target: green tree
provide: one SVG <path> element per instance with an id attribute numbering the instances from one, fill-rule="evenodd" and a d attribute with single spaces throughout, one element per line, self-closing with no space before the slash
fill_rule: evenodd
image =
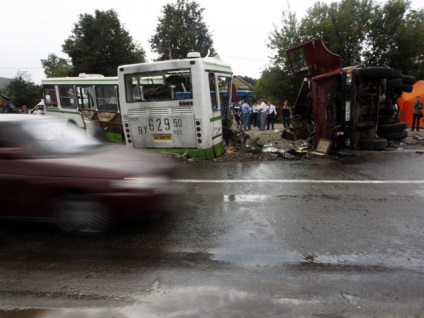
<path id="1" fill-rule="evenodd" d="M 108 76 L 116 76 L 118 66 L 125 64 L 145 62 L 145 51 L 133 39 L 120 23 L 117 12 L 113 10 L 104 11 L 96 10 L 94 16 L 89 14 L 83 14 L 79 16 L 79 21 L 74 25 L 73 34 L 65 42 L 62 47 L 64 52 L 70 56 L 73 67 L 73 75 L 77 75 L 80 73 L 96 73 Z"/>
<path id="2" fill-rule="evenodd" d="M 149 40 L 152 51 L 160 55 L 157 60 L 180 59 L 186 58 L 188 53 L 193 51 L 200 52 L 201 56 L 205 56 L 209 53 L 215 55 L 212 38 L 205 23 L 203 21 L 203 13 L 204 9 L 199 6 L 195 1 L 181 0 L 177 0 L 176 4 L 168 4 L 164 6 L 162 11 L 163 15 L 159 18 L 159 22 L 156 28 L 156 33 Z"/>
<path id="3" fill-rule="evenodd" d="M 333 2 L 328 5 L 317 1 L 312 8 L 308 9 L 306 17 L 302 19 L 300 31 L 304 43 L 318 38 L 322 38 L 327 47 L 333 52 L 340 55 L 344 66 L 356 65 L 361 63 L 361 57 L 363 53 L 366 36 L 370 29 L 376 7 L 373 0 L 343 0 L 339 2 Z"/>
<path id="4" fill-rule="evenodd" d="M 46 59 L 42 59 L 41 61 L 42 67 L 43 65 L 44 72 L 47 77 L 64 77 L 69 76 L 72 74 L 73 68 L 69 61 L 63 58 L 61 58 L 54 54 L 49 54 L 48 58 Z"/>
<path id="5" fill-rule="evenodd" d="M 385 5 L 377 8 L 367 37 L 367 46 L 368 50 L 364 53 L 364 58 L 367 65 L 388 65 L 400 70 L 405 74 L 412 75 L 420 78 L 424 78 L 424 10 L 419 11 L 411 10 L 409 1 L 397 0 L 389 0 Z"/>
<path id="6" fill-rule="evenodd" d="M 281 29 L 274 28 L 268 38 L 269 41 L 267 45 L 272 51 L 271 62 L 273 66 L 278 67 L 287 72 L 289 71 L 289 67 L 287 63 L 287 60 L 285 51 L 290 48 L 300 44 L 303 41 L 300 35 L 299 24 L 296 17 L 296 14 L 292 12 L 289 3 L 288 5 L 288 10 L 282 12 Z"/>
<path id="7" fill-rule="evenodd" d="M 18 72 L 17 76 L 14 78 L 12 80 L 6 88 L 5 93 L 10 97 L 13 104 L 19 107 L 23 105 L 27 105 L 30 108 L 36 105 L 40 100 L 42 96 L 42 89 L 40 85 L 36 85 L 32 82 L 29 74 L 25 72 Z"/>
<path id="8" fill-rule="evenodd" d="M 267 46 L 272 50 L 271 61 L 272 66 L 266 69 L 262 72 L 261 77 L 257 82 L 255 86 L 255 96 L 263 98 L 267 100 L 271 100 L 278 105 L 287 99 L 293 104 L 302 80 L 291 76 L 286 54 L 286 50 L 297 45 L 301 44 L 303 40 L 300 31 L 300 26 L 295 13 L 291 11 L 289 2 L 287 11 L 282 12 L 281 28 L 279 30 L 276 25 L 268 38 L 268 42 Z"/>
<path id="9" fill-rule="evenodd" d="M 297 91 L 300 86 L 300 81 L 291 77 L 288 73 L 283 71 L 280 67 L 276 66 L 265 69 L 262 73 L 260 78 L 257 82 L 254 89 L 255 95 L 257 98 L 261 98 L 265 100 L 270 100 L 274 103 L 278 105 L 283 103 L 284 99 L 288 99 L 293 104 L 297 95 Z"/>

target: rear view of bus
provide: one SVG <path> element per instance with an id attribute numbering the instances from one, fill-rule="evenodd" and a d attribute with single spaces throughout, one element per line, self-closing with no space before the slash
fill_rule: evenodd
<path id="1" fill-rule="evenodd" d="M 147 149 L 160 152 L 168 152 L 190 158 L 211 158 L 219 156 L 224 152 L 223 137 L 223 130 L 231 122 L 231 103 L 232 71 L 230 66 L 224 63 L 217 57 L 212 57 L 201 58 L 199 53 L 193 52 L 185 59 L 119 66 L 118 71 L 119 95 L 126 144 L 130 147 Z M 229 94 L 214 94 L 224 90 Z"/>

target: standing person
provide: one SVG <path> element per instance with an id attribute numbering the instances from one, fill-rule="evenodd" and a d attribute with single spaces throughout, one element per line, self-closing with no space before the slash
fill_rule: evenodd
<path id="1" fill-rule="evenodd" d="M 260 130 L 265 130 L 266 120 L 268 108 L 266 104 L 262 99 L 259 100 L 261 112 L 260 113 Z"/>
<path id="2" fill-rule="evenodd" d="M 291 112 L 291 108 L 289 104 L 287 99 L 285 100 L 284 101 L 282 114 L 283 116 L 283 125 L 285 129 L 289 128 L 290 126 Z"/>
<path id="3" fill-rule="evenodd" d="M 416 96 L 416 101 L 415 99 L 414 106 L 413 118 L 411 130 L 413 132 L 416 125 L 416 130 L 419 131 L 420 125 L 420 120 L 423 116 L 422 111 L 423 107 L 423 103 L 420 100 L 420 96 Z"/>
<path id="4" fill-rule="evenodd" d="M 261 109 L 260 100 L 259 100 L 256 102 L 257 106 L 257 111 L 256 122 L 256 126 L 259 130 L 260 128 L 260 121 Z"/>
<path id="5" fill-rule="evenodd" d="M 30 113 L 29 112 L 26 105 L 22 105 L 24 106 L 21 106 L 21 113 L 26 114 Z"/>
<path id="6" fill-rule="evenodd" d="M 2 94 L 1 96 L 0 94 L 0 102 L 1 108 L 0 113 L 21 113 L 21 111 L 16 107 L 12 104 L 10 102 L 10 98 L 7 96 Z"/>
<path id="7" fill-rule="evenodd" d="M 271 124 L 271 129 L 274 130 L 274 126 L 275 118 L 277 113 L 276 108 L 269 100 L 267 104 L 268 108 L 267 123 L 267 130 L 269 130 Z"/>
<path id="8" fill-rule="evenodd" d="M 244 100 L 241 108 L 242 114 L 242 116 L 243 130 L 246 131 L 250 130 L 250 110 L 251 110 L 249 105 L 247 102 L 247 100 Z"/>
<path id="9" fill-rule="evenodd" d="M 258 106 L 256 101 L 255 101 L 252 106 L 251 123 L 253 123 L 253 127 L 256 127 L 257 126 L 257 122 Z"/>

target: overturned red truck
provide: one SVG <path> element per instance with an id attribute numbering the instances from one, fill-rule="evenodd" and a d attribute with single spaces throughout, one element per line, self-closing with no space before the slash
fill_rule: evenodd
<path id="1" fill-rule="evenodd" d="M 407 137 L 407 124 L 399 121 L 399 109 L 397 105 L 397 100 L 403 92 L 411 92 L 416 79 L 410 76 L 402 75 L 401 71 L 385 66 L 377 66 L 363 67 L 357 66 L 343 67 L 340 56 L 329 51 L 320 39 L 286 50 L 288 61 L 293 75 L 304 78 L 303 82 L 296 101 L 293 105 L 291 127 L 283 132 L 282 137 L 286 139 L 309 139 L 314 146 L 322 139 L 331 141 L 333 149 L 345 148 L 371 150 L 382 150 L 387 147 L 388 140 L 400 140 Z"/>

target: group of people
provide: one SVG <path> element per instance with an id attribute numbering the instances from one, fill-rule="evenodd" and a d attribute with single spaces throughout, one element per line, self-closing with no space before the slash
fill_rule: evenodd
<path id="1" fill-rule="evenodd" d="M 38 105 L 30 112 L 27 107 L 26 105 L 23 105 L 19 108 L 15 106 L 10 102 L 10 98 L 7 96 L 1 93 L 0 98 L 0 104 L 1 106 L 0 113 L 15 113 L 30 114 L 28 113 L 34 114 L 41 115 L 45 113 L 41 110 L 40 110 Z"/>
<path id="2" fill-rule="evenodd" d="M 236 120 L 240 128 L 241 128 L 245 131 L 251 130 L 251 127 L 257 127 L 261 130 L 267 130 L 271 129 L 274 130 L 274 123 L 278 121 L 278 115 L 277 107 L 270 102 L 271 101 L 266 102 L 262 99 L 257 100 L 250 106 L 247 100 L 243 100 L 241 103 L 234 106 L 233 111 Z M 285 100 L 282 109 L 282 119 L 285 130 L 290 126 L 291 108 L 287 100 Z"/>

